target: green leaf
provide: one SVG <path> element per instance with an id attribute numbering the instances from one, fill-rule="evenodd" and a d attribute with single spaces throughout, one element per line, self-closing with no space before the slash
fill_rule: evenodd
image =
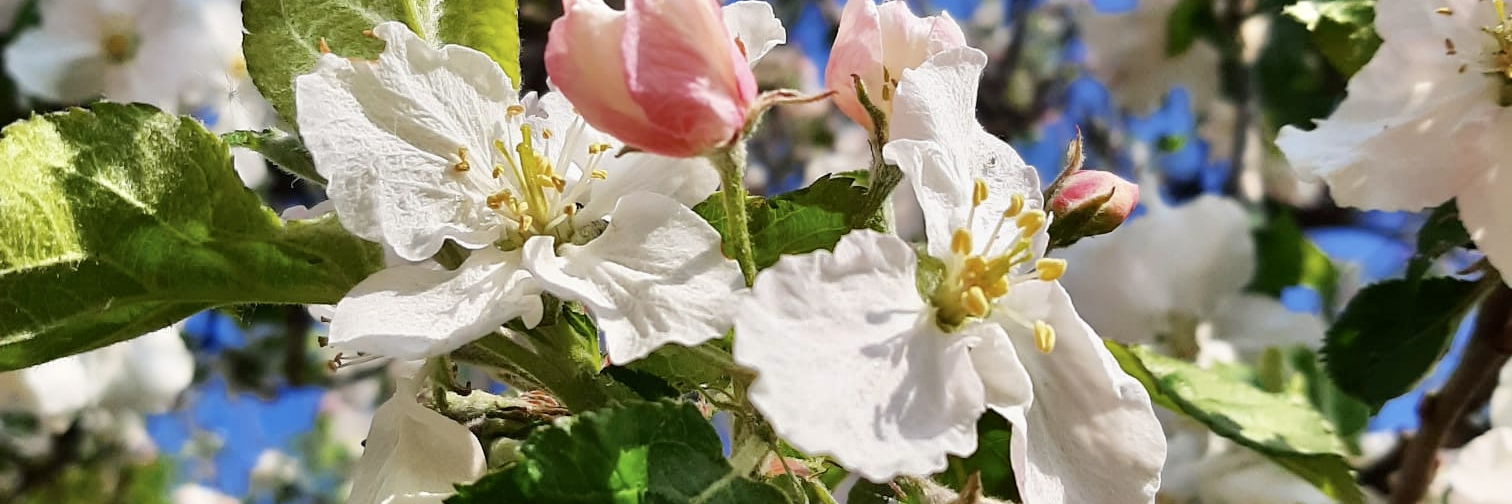
<path id="1" fill-rule="evenodd" d="M 956 491 L 961 491 L 971 473 L 979 474 L 982 493 L 987 496 L 1017 502 L 1022 500 L 1019 495 L 1010 459 L 1011 425 L 1001 416 L 990 410 L 977 421 L 978 449 L 968 457 L 950 456 L 946 470 L 935 477 L 936 480 Z"/>
<path id="2" fill-rule="evenodd" d="M 1201 37 L 1214 35 L 1217 29 L 1211 0 L 1182 0 L 1175 5 L 1166 21 L 1166 31 L 1167 35 L 1165 53 L 1166 57 L 1175 57 L 1184 53 Z"/>
<path id="3" fill-rule="evenodd" d="M 171 116 L 146 105 L 103 104 L 46 115 L 5 127 L 0 149 L 0 259 L 0 370 L 15 369 L 122 341 L 165 326 L 205 308 L 236 303 L 332 304 L 382 263 L 380 249 L 345 232 L 333 217 L 285 224 L 240 184 L 227 145 L 191 118 Z"/>
<path id="4" fill-rule="evenodd" d="M 752 197 L 748 201 L 750 231 L 757 267 L 764 268 L 771 266 L 784 254 L 800 254 L 822 249 L 829 250 L 846 234 L 854 229 L 850 224 L 853 217 L 863 210 L 866 189 L 853 178 L 836 175 L 826 175 L 807 187 L 771 198 Z M 695 206 L 694 211 L 704 218 L 724 236 L 726 235 L 724 213 L 720 196 L 716 194 Z M 881 223 L 874 219 L 867 223 L 868 227 L 876 229 Z"/>
<path id="5" fill-rule="evenodd" d="M 449 504 L 479 504 L 501 502 L 566 503 L 612 502 L 623 504 L 658 503 L 778 504 L 788 502 L 782 492 L 773 486 L 747 479 L 734 472 L 722 456 L 720 437 L 693 405 L 683 402 L 636 402 L 625 406 L 586 413 L 574 419 L 535 431 L 521 446 L 522 461 L 502 471 L 485 476 L 476 483 L 458 488 L 457 494 L 445 501 Z"/>
<path id="6" fill-rule="evenodd" d="M 1325 312 L 1331 312 L 1335 301 L 1339 275 L 1330 258 L 1307 239 L 1290 215 L 1283 212 L 1272 216 L 1265 227 L 1255 230 L 1254 235 L 1256 246 L 1256 269 L 1248 290 L 1278 298 L 1284 288 L 1296 285 L 1308 287 L 1318 292 L 1324 301 Z"/>
<path id="7" fill-rule="evenodd" d="M 1376 409 L 1389 400 L 1409 391 L 1445 352 L 1459 323 L 1481 293 L 1474 282 L 1444 277 L 1416 281 L 1397 279 L 1369 285 L 1356 294 L 1334 325 L 1328 330 L 1323 350 L 1326 371 L 1340 389 Z"/>
<path id="8" fill-rule="evenodd" d="M 1333 67 L 1347 77 L 1354 74 L 1371 58 L 1382 42 L 1373 26 L 1375 0 L 1304 0 L 1283 8 L 1283 13 L 1300 22 L 1312 33 L 1312 41 Z"/>
<path id="9" fill-rule="evenodd" d="M 244 0 L 242 7 L 245 30 L 243 49 L 254 84 L 288 124 L 295 125 L 293 86 L 294 78 L 311 70 L 319 56 L 322 38 L 333 53 L 350 58 L 375 59 L 382 49 L 382 42 L 363 34 L 382 22 L 401 21 L 422 38 L 436 44 L 448 43 L 465 45 L 480 50 L 498 63 L 519 87 L 519 48 L 517 0 Z"/>
<path id="10" fill-rule="evenodd" d="M 1265 40 L 1251 72 L 1258 83 L 1258 92 L 1269 128 L 1273 131 L 1284 125 L 1294 125 L 1307 129 L 1311 129 L 1314 119 L 1328 116 L 1345 94 L 1347 79 L 1334 68 L 1312 40 L 1313 36 L 1304 25 L 1287 16 L 1277 16 L 1273 18 L 1269 37 Z M 1237 83 L 1225 83 L 1231 86 Z"/>
<path id="11" fill-rule="evenodd" d="M 444 0 L 437 33 L 439 40 L 447 43 L 464 45 L 478 50 L 486 54 L 501 66 L 516 88 L 520 88 L 520 43 L 518 13 L 518 0 Z"/>
<path id="12" fill-rule="evenodd" d="M 1107 340 L 1106 345 L 1125 372 L 1139 380 L 1149 392 L 1153 402 L 1201 423 L 1217 434 L 1255 451 L 1311 483 L 1328 496 L 1345 503 L 1363 503 L 1363 496 L 1344 457 L 1345 447 L 1326 419 L 1307 405 L 1283 395 L 1267 393 L 1248 383 L 1227 379 L 1219 374 L 1177 359 L 1161 355 L 1143 347 L 1129 347 Z"/>
<path id="13" fill-rule="evenodd" d="M 315 170 L 313 159 L 299 137 L 275 128 L 259 131 L 232 131 L 221 136 L 230 146 L 245 148 L 256 152 L 286 171 L 303 179 L 324 186 L 328 181 Z"/>
<path id="14" fill-rule="evenodd" d="M 323 39 L 332 52 L 348 58 L 375 59 L 382 49 L 383 42 L 363 34 L 384 21 L 403 21 L 418 33 L 419 20 L 410 15 L 414 11 L 405 0 L 244 0 L 242 4 L 243 20 L 246 32 L 242 44 L 249 74 L 260 93 L 268 100 L 287 124 L 296 126 L 293 87 L 294 78 L 311 70 L 320 54 L 320 44 Z"/>
<path id="15" fill-rule="evenodd" d="M 1419 230 L 1415 255 L 1409 262 L 1405 279 L 1421 279 L 1429 270 L 1434 260 L 1456 248 L 1464 246 L 1473 246 L 1470 236 L 1459 219 L 1456 200 L 1451 200 L 1434 208 Z"/>
<path id="16" fill-rule="evenodd" d="M 1289 351 L 1287 355 L 1290 366 L 1295 372 L 1295 377 L 1300 380 L 1301 391 L 1314 407 L 1330 421 L 1346 444 L 1355 453 L 1359 453 L 1358 437 L 1366 428 L 1373 410 L 1367 405 L 1343 392 L 1324 371 L 1320 364 L 1318 355 L 1308 348 L 1298 347 Z"/>

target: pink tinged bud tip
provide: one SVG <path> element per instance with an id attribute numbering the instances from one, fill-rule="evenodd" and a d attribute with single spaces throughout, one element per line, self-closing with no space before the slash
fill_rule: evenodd
<path id="1" fill-rule="evenodd" d="M 825 85 L 835 92 L 835 104 L 850 118 L 871 130 L 876 129 L 855 91 L 852 75 L 859 76 L 873 105 L 886 116 L 891 114 L 893 96 L 905 70 L 919 67 L 929 57 L 946 50 L 966 45 L 964 34 L 958 24 L 947 14 L 924 17 L 914 15 L 904 1 L 888 1 L 876 6 L 872 0 L 857 0 L 846 3 L 825 73 Z"/>
<path id="2" fill-rule="evenodd" d="M 624 12 L 611 9 L 601 0 L 563 0 L 565 15 L 553 22 L 545 54 L 546 69 L 553 83 L 589 124 L 639 150 L 675 157 L 696 157 L 735 141 L 744 126 L 746 115 L 757 95 L 756 81 L 733 35 L 727 29 L 716 0 L 627 0 Z"/>
<path id="3" fill-rule="evenodd" d="M 1084 237 L 1099 235 L 1113 231 L 1126 220 L 1138 202 L 1139 190 L 1137 185 L 1107 171 L 1081 170 L 1068 175 L 1049 196 L 1049 208 L 1054 216 L 1050 230 L 1052 245 L 1064 246 Z"/>

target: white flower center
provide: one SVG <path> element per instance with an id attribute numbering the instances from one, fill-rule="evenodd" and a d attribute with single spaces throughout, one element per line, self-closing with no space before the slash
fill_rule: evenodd
<path id="1" fill-rule="evenodd" d="M 134 24 L 130 18 L 119 16 L 111 16 L 105 20 L 102 26 L 100 44 L 101 50 L 107 61 L 113 64 L 123 64 L 133 59 L 139 44 L 139 38 L 134 28 Z"/>
<path id="2" fill-rule="evenodd" d="M 979 251 L 972 245 L 975 241 L 970 229 L 978 208 L 988 197 L 986 183 L 978 178 L 974 185 L 972 206 L 965 227 L 953 232 L 951 246 L 952 258 L 948 263 L 945 277 L 931 296 L 931 301 L 937 308 L 937 323 L 948 331 L 959 327 L 969 318 L 983 318 L 993 312 L 996 300 L 1007 294 L 1015 284 L 1033 280 L 1054 281 L 1064 274 L 1068 264 L 1064 259 L 1034 258 L 1031 250 L 1033 236 L 1045 226 L 1048 216 L 1039 209 L 1024 210 L 1025 202 L 1023 195 L 1012 195 L 1010 206 L 1002 211 L 992 233 Z M 1032 330 L 1039 350 L 1048 353 L 1054 347 L 1054 330 L 1042 320 L 1031 321 L 1006 309 L 1003 315 L 1021 325 Z M 1018 231 L 1005 237 L 1001 233 L 1011 219 Z M 1015 273 L 1016 269 L 1032 262 L 1034 268 L 1022 273 Z"/>
<path id="3" fill-rule="evenodd" d="M 449 172 L 457 176 L 486 207 L 501 217 L 505 227 L 499 245 L 506 249 L 518 248 L 530 236 L 549 235 L 559 238 L 559 242 L 571 240 L 575 232 L 570 221 L 593 180 L 606 178 L 607 173 L 597 167 L 611 145 L 586 142 L 586 125 L 577 117 L 564 137 L 525 116 L 525 107 L 512 104 L 507 111 L 503 138 L 493 139 L 492 153 L 470 153 L 466 147 L 458 147 L 456 159 Z M 575 173 L 558 172 L 559 167 L 565 170 L 579 164 L 571 155 L 585 151 L 588 156 Z M 491 162 L 488 168 L 473 165 L 478 161 Z"/>

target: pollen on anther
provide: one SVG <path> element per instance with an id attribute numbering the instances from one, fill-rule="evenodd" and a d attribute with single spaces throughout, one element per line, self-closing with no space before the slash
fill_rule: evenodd
<path id="1" fill-rule="evenodd" d="M 1047 218 L 1044 212 L 1039 210 L 1030 210 L 1019 215 L 1016 220 L 1017 225 L 1021 231 L 1021 236 L 1026 238 L 1035 234 L 1045 225 Z"/>
<path id="2" fill-rule="evenodd" d="M 501 165 L 495 164 L 492 170 L 491 177 L 496 179 L 502 177 L 505 168 Z"/>
<path id="3" fill-rule="evenodd" d="M 973 207 L 980 206 L 982 202 L 986 200 L 988 195 L 988 190 L 986 183 L 983 179 L 978 178 L 974 182 L 972 198 L 972 203 Z"/>
<path id="4" fill-rule="evenodd" d="M 602 180 L 607 179 L 607 171 L 600 169 L 595 169 L 590 172 L 589 177 L 593 179 L 597 179 Z"/>
<path id="5" fill-rule="evenodd" d="M 1050 258 L 1043 258 L 1036 261 L 1035 267 L 1038 277 L 1041 281 L 1053 281 L 1059 279 L 1065 272 L 1067 268 L 1067 263 L 1064 259 Z"/>
<path id="6" fill-rule="evenodd" d="M 972 286 L 961 294 L 961 304 L 967 314 L 973 317 L 983 317 L 987 315 L 990 310 L 990 301 L 981 287 L 977 286 Z"/>
<path id="7" fill-rule="evenodd" d="M 470 170 L 470 165 L 467 159 L 468 151 L 466 147 L 458 147 L 458 153 L 459 161 L 453 165 L 453 169 L 458 172 L 465 172 Z"/>
<path id="8" fill-rule="evenodd" d="M 1005 218 L 1011 218 L 1015 217 L 1021 213 L 1025 205 L 1025 199 L 1023 195 L 1019 194 L 1013 194 L 1011 197 L 1010 204 L 1007 209 L 1005 209 L 1002 215 Z"/>
<path id="9" fill-rule="evenodd" d="M 1444 41 L 1447 55 L 1453 55 L 1458 54 L 1454 44 L 1452 40 L 1448 38 L 1445 38 Z"/>
<path id="10" fill-rule="evenodd" d="M 551 129 L 543 129 L 542 131 L 542 135 L 543 139 L 551 139 L 554 135 Z"/>
<path id="11" fill-rule="evenodd" d="M 1042 320 L 1035 320 L 1033 327 L 1033 334 L 1036 346 L 1039 351 L 1043 353 L 1049 353 L 1053 350 L 1055 342 L 1055 334 L 1054 329 Z"/>
<path id="12" fill-rule="evenodd" d="M 965 255 L 969 254 L 972 248 L 972 238 L 969 232 L 964 229 L 957 229 L 952 237 L 951 244 L 951 251 L 960 255 Z"/>
<path id="13" fill-rule="evenodd" d="M 521 105 L 516 104 L 510 105 L 506 108 L 506 113 L 509 118 L 512 118 L 520 115 L 525 112 L 525 107 Z"/>
<path id="14" fill-rule="evenodd" d="M 319 53 L 324 54 L 328 54 L 332 52 L 325 39 L 322 37 L 318 39 L 317 46 Z"/>

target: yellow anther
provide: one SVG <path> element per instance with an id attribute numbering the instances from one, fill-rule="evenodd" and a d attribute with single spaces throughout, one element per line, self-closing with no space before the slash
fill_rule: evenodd
<path id="1" fill-rule="evenodd" d="M 563 212 L 566 216 L 571 217 L 575 214 L 576 209 L 576 205 L 572 204 L 564 205 Z"/>
<path id="2" fill-rule="evenodd" d="M 1442 15 L 1453 15 L 1453 10 L 1447 7 L 1442 7 L 1435 10 L 1435 13 Z"/>
<path id="3" fill-rule="evenodd" d="M 983 317 L 987 315 L 990 309 L 990 301 L 982 288 L 973 285 L 972 287 L 961 293 L 961 305 L 967 315 L 975 317 Z"/>
<path id="4" fill-rule="evenodd" d="M 553 132 L 549 129 L 543 129 L 542 131 L 542 135 L 543 139 L 551 139 L 553 136 Z"/>
<path id="5" fill-rule="evenodd" d="M 534 220 L 530 215 L 520 214 L 518 223 L 520 230 L 523 232 L 532 228 Z"/>
<path id="6" fill-rule="evenodd" d="M 535 178 L 537 183 L 544 187 L 556 187 L 556 178 L 545 174 L 538 174 Z"/>
<path id="7" fill-rule="evenodd" d="M 552 176 L 551 179 L 553 185 L 557 192 L 561 193 L 565 191 L 565 187 L 566 181 L 562 177 Z"/>
<path id="8" fill-rule="evenodd" d="M 988 265 L 986 260 L 979 256 L 970 256 L 965 260 L 961 277 L 971 279 L 982 278 L 988 272 Z"/>
<path id="9" fill-rule="evenodd" d="M 951 250 L 955 253 L 961 255 L 966 255 L 970 253 L 972 246 L 972 239 L 970 233 L 964 229 L 957 229 L 952 237 L 951 246 Z"/>
<path id="10" fill-rule="evenodd" d="M 513 207 L 514 198 L 510 192 L 506 190 L 495 194 L 491 195 L 486 198 L 486 203 L 489 208 L 497 210 L 507 205 L 508 206 Z"/>
<path id="11" fill-rule="evenodd" d="M 504 166 L 497 164 L 493 166 L 491 177 L 496 179 L 501 177 L 504 172 Z"/>
<path id="12" fill-rule="evenodd" d="M 1003 296 L 1007 294 L 1011 285 L 1007 278 L 1003 277 L 999 277 L 984 289 L 985 294 L 990 298 L 995 299 Z"/>
<path id="13" fill-rule="evenodd" d="M 470 170 L 470 165 L 467 159 L 468 151 L 466 147 L 458 147 L 458 153 L 459 161 L 453 165 L 453 169 L 458 172 L 465 172 Z"/>
<path id="14" fill-rule="evenodd" d="M 1049 353 L 1053 350 L 1055 343 L 1055 333 L 1053 328 L 1041 320 L 1035 320 L 1033 327 L 1033 335 L 1035 340 L 1036 348 L 1043 353 Z"/>
<path id="15" fill-rule="evenodd" d="M 602 180 L 606 179 L 608 174 L 605 170 L 600 169 L 596 169 L 589 172 L 589 177 L 593 179 L 597 179 Z"/>
<path id="16" fill-rule="evenodd" d="M 1046 214 L 1040 210 L 1030 210 L 1024 212 L 1017 217 L 1016 224 L 1020 228 L 1022 237 L 1027 238 L 1041 230 L 1046 223 L 1047 219 Z"/>
<path id="17" fill-rule="evenodd" d="M 980 206 L 983 201 L 985 201 L 988 195 L 988 189 L 984 180 L 979 178 L 974 181 L 972 200 L 972 207 Z"/>
<path id="18" fill-rule="evenodd" d="M 1025 204 L 1025 199 L 1023 195 L 1019 194 L 1014 194 L 1011 196 L 1010 205 L 1004 211 L 1002 215 L 1005 218 L 1012 218 L 1017 216 L 1023 211 Z"/>
<path id="19" fill-rule="evenodd" d="M 507 107 L 506 109 L 506 113 L 509 118 L 512 118 L 520 115 L 525 112 L 525 107 L 521 105 L 515 104 Z"/>
<path id="20" fill-rule="evenodd" d="M 1454 55 L 1458 53 L 1452 39 L 1446 38 L 1445 37 L 1444 42 L 1447 55 Z"/>
<path id="21" fill-rule="evenodd" d="M 497 151 L 506 156 L 506 160 L 510 154 L 510 151 L 507 147 L 502 140 L 496 139 L 493 142 L 493 146 Z"/>
<path id="22" fill-rule="evenodd" d="M 1043 281 L 1053 281 L 1059 279 L 1065 272 L 1067 268 L 1067 263 L 1064 259 L 1048 258 L 1043 258 L 1036 261 L 1035 268 L 1039 279 Z"/>

